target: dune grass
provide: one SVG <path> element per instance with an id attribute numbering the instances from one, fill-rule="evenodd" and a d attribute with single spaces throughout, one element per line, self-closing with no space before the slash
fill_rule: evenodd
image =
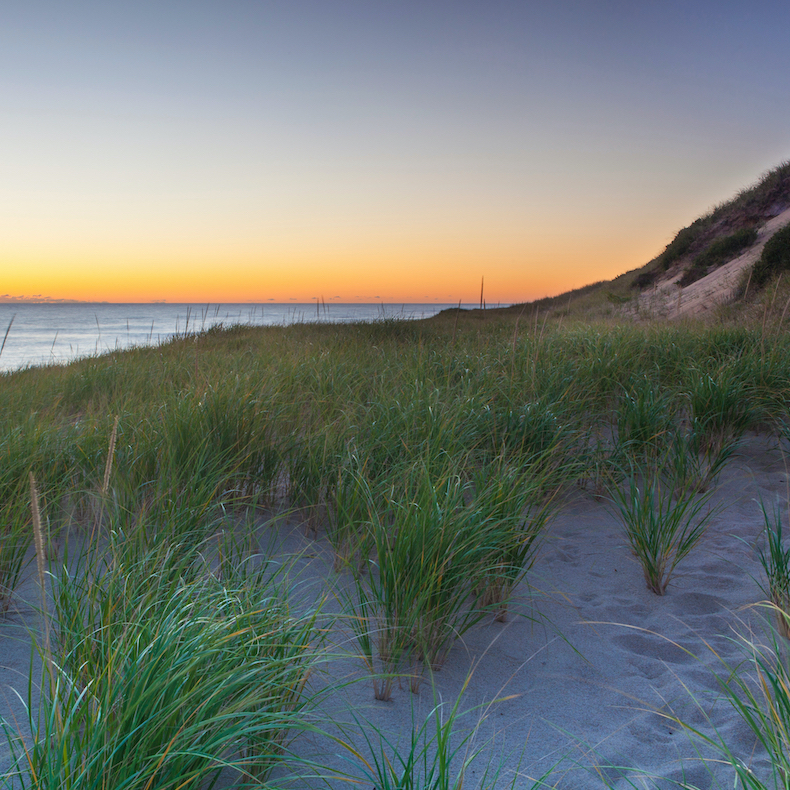
<path id="1" fill-rule="evenodd" d="M 506 775 L 501 764 L 485 753 L 486 743 L 477 740 L 479 726 L 492 707 L 502 700 L 494 700 L 476 709 L 464 710 L 461 705 L 464 694 L 471 679 L 470 674 L 453 703 L 440 701 L 434 690 L 433 706 L 424 718 L 417 718 L 412 707 L 412 726 L 404 739 L 395 739 L 380 730 L 374 724 L 355 715 L 355 724 L 363 736 L 367 757 L 354 750 L 351 759 L 361 764 L 363 779 L 379 790 L 461 790 L 465 787 L 487 790 L 523 787 L 535 790 L 545 786 L 542 779 L 526 780 L 513 771 Z M 477 716 L 477 725 L 469 728 L 462 734 L 458 733 L 460 721 Z"/>
<path id="2" fill-rule="evenodd" d="M 308 679 L 321 663 L 325 630 L 319 602 L 292 604 L 293 581 L 260 551 L 261 534 L 247 528 L 277 513 L 304 520 L 308 535 L 329 544 L 343 595 L 340 617 L 373 675 L 375 696 L 385 699 L 402 676 L 418 691 L 430 669 L 446 662 L 457 639 L 476 624 L 521 615 L 507 604 L 517 590 L 525 595 L 554 511 L 581 486 L 609 484 L 632 549 L 642 562 L 650 589 L 663 594 L 676 567 L 698 542 L 708 521 L 707 495 L 747 429 L 783 432 L 790 402 L 790 338 L 770 325 L 701 327 L 556 324 L 454 315 L 426 322 L 218 329 L 165 344 L 0 378 L 4 409 L 0 417 L 0 606 L 9 607 L 30 558 L 29 473 L 37 478 L 52 584 L 52 659 L 41 708 L 30 708 L 30 736 L 5 723 L 19 768 L 8 787 L 202 787 L 223 770 L 259 783 L 287 769 L 321 774 L 321 767 L 289 760 L 290 739 L 317 727 L 310 712 L 320 701 Z M 417 727 L 418 740 L 400 746 L 367 744 L 383 761 L 365 763 L 366 780 L 400 787 L 420 755 L 425 731 Z"/>
<path id="3" fill-rule="evenodd" d="M 734 638 L 741 650 L 743 658 L 736 666 L 723 662 L 716 676 L 721 698 L 731 709 L 731 714 L 751 735 L 754 745 L 748 754 L 736 751 L 724 733 L 712 723 L 708 703 L 689 691 L 698 708 L 698 721 L 692 722 L 673 716 L 669 717 L 700 744 L 711 748 L 716 757 L 714 762 L 726 764 L 731 770 L 730 786 L 750 790 L 786 790 L 790 785 L 790 672 L 788 668 L 788 651 L 786 638 L 767 622 L 764 635 L 746 628 Z M 788 621 L 788 612 L 766 602 L 766 609 L 773 612 L 775 622 Z M 694 785 L 688 785 L 688 790 L 700 790 Z M 707 730 L 698 722 L 707 723 Z"/>
<path id="4" fill-rule="evenodd" d="M 190 518 L 179 542 L 171 527 L 167 540 L 154 545 L 118 528 L 111 514 L 106 533 L 79 550 L 75 561 L 69 562 L 69 545 L 64 550 L 65 561 L 49 563 L 53 587 L 52 634 L 36 644 L 42 655 L 41 699 L 35 708 L 30 685 L 27 702 L 29 737 L 4 725 L 18 770 L 5 778 L 7 787 L 54 788 L 124 787 L 199 788 L 210 786 L 223 770 L 261 784 L 275 767 L 288 762 L 288 748 L 294 734 L 315 727 L 307 711 L 315 694 L 305 694 L 305 685 L 322 654 L 317 605 L 293 609 L 281 562 L 248 553 L 246 544 L 233 535 L 218 534 L 216 539 L 196 546 Z M 140 519 L 134 527 L 140 534 L 153 529 L 153 524 Z"/>
<path id="5" fill-rule="evenodd" d="M 358 576 L 358 586 L 366 588 L 363 606 L 373 614 L 367 627 L 376 634 L 378 654 L 386 670 L 392 673 L 403 670 L 418 676 L 417 661 L 424 661 L 434 667 L 441 665 L 452 641 L 481 619 L 483 613 L 475 606 L 468 606 L 470 583 L 481 571 L 480 533 L 475 530 L 473 518 L 464 504 L 464 486 L 459 476 L 441 469 L 436 473 L 423 462 L 402 471 L 403 483 L 399 481 L 383 494 L 381 505 L 373 510 L 372 532 L 373 554 L 366 577 Z"/>
<path id="6" fill-rule="evenodd" d="M 701 540 L 714 512 L 707 508 L 708 494 L 697 495 L 672 479 L 664 479 L 656 468 L 631 469 L 625 486 L 611 486 L 611 499 L 621 520 L 631 549 L 641 565 L 648 589 L 658 595 L 664 595 L 677 566 Z"/>
<path id="7" fill-rule="evenodd" d="M 777 618 L 777 629 L 782 636 L 790 638 L 790 574 L 790 550 L 783 536 L 783 521 L 785 521 L 781 507 L 777 503 L 771 513 L 762 502 L 761 507 L 765 525 L 765 546 L 759 550 L 760 561 L 765 572 L 766 580 L 764 591 L 768 600 L 774 605 Z"/>

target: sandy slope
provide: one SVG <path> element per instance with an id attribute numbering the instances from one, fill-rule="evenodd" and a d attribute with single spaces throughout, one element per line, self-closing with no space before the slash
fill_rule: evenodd
<path id="1" fill-rule="evenodd" d="M 642 293 L 639 298 L 639 310 L 648 314 L 673 317 L 699 315 L 731 299 L 745 269 L 752 265 L 760 258 L 764 245 L 772 235 L 790 222 L 790 209 L 787 209 L 758 228 L 758 239 L 756 244 L 741 255 L 708 275 L 684 288 L 679 287 L 678 282 L 683 272 L 679 272 L 671 278 L 659 282 L 657 286 Z"/>
<path id="2" fill-rule="evenodd" d="M 733 635 L 758 619 L 752 605 L 762 598 L 757 581 L 762 573 L 754 550 L 763 525 L 757 500 L 769 503 L 787 494 L 787 478 L 781 453 L 774 439 L 752 435 L 721 477 L 713 501 L 723 507 L 702 543 L 681 565 L 664 598 L 647 591 L 640 568 L 627 547 L 619 523 L 605 503 L 580 490 L 569 495 L 551 526 L 528 582 L 518 592 L 517 611 L 505 624 L 485 622 L 456 644 L 442 670 L 435 674 L 435 691 L 443 701 L 453 701 L 471 671 L 463 706 L 469 708 L 509 694 L 515 697 L 490 706 L 476 736 L 486 750 L 464 787 L 472 787 L 487 758 L 504 761 L 506 770 L 498 786 L 504 788 L 518 771 L 515 787 L 530 787 L 529 780 L 559 762 L 553 782 L 569 790 L 602 788 L 605 774 L 617 790 L 633 786 L 667 788 L 682 778 L 700 788 L 733 787 L 732 775 L 725 767 L 701 764 L 696 745 L 661 712 L 672 710 L 694 724 L 710 729 L 688 693 L 693 693 L 734 750 L 749 760 L 754 740 L 721 697 L 713 672 L 724 669 L 713 651 L 733 665 L 742 657 Z M 392 702 L 375 702 L 363 666 L 340 630 L 335 643 L 349 655 L 331 660 L 317 685 L 360 679 L 330 694 L 323 704 L 322 720 L 354 721 L 350 711 L 401 737 L 435 705 L 428 679 L 417 696 L 406 687 L 396 688 Z M 0 697 L 3 717 L 21 713 L 21 706 L 9 692 L 12 686 L 25 696 L 31 648 L 23 626 L 35 626 L 36 589 L 31 580 L 23 589 L 16 607 L 1 625 L 0 659 L 4 692 Z M 307 552 L 301 561 L 304 582 L 318 592 L 346 581 L 330 572 L 331 558 L 324 542 L 312 543 L 297 526 L 286 527 L 289 550 Z M 338 760 L 338 746 L 320 738 L 300 740 L 298 749 L 355 772 L 353 765 Z M 461 720 L 460 729 L 477 724 L 480 710 Z M 370 781 L 357 786 L 371 790 Z"/>

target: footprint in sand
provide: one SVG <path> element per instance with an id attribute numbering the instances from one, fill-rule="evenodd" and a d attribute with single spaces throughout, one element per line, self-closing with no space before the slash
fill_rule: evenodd
<path id="1" fill-rule="evenodd" d="M 695 656 L 684 650 L 683 646 L 649 633 L 630 633 L 613 637 L 611 641 L 620 646 L 625 650 L 640 656 L 671 664 L 687 664 L 696 661 Z"/>
<path id="2" fill-rule="evenodd" d="M 669 609 L 676 615 L 682 618 L 683 616 L 708 615 L 725 611 L 727 607 L 726 602 L 721 598 L 711 595 L 703 593 L 689 592 L 691 593 L 683 593 L 669 598 Z"/>

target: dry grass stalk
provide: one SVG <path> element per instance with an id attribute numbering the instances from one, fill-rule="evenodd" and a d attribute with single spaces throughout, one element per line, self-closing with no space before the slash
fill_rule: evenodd
<path id="1" fill-rule="evenodd" d="M 779 328 L 783 324 L 785 317 L 789 307 L 790 307 L 790 297 L 789 297 L 782 312 L 778 325 Z"/>
<path id="2" fill-rule="evenodd" d="M 38 575 L 41 588 L 43 602 L 45 603 L 45 597 L 44 544 L 39 505 L 39 499 L 34 476 L 31 471 L 29 474 L 31 498 L 31 507 L 36 554 Z"/>
<path id="3" fill-rule="evenodd" d="M 753 266 L 749 270 L 749 274 L 747 280 L 744 292 L 742 299 L 745 303 L 748 293 L 749 287 L 751 280 L 753 272 Z"/>
<path id="4" fill-rule="evenodd" d="M 44 563 L 45 557 L 44 541 L 39 504 L 39 497 L 33 472 L 29 473 L 31 501 L 31 507 L 37 567 L 42 603 L 42 614 L 44 630 L 44 644 L 45 656 L 50 682 L 50 690 L 52 691 L 56 682 L 54 664 L 51 650 L 49 612 L 46 593 L 46 580 Z"/>
<path id="5" fill-rule="evenodd" d="M 771 300 L 770 307 L 770 311 L 772 315 L 773 313 L 776 298 L 782 278 L 783 274 L 780 274 L 777 279 L 773 295 Z"/>
<path id="6" fill-rule="evenodd" d="M 14 314 L 11 319 L 6 330 L 2 343 L 0 346 L 0 355 L 1 355 L 6 343 L 9 332 L 16 316 L 16 314 Z"/>
<path id="7" fill-rule="evenodd" d="M 514 329 L 512 344 L 511 373 L 511 378 L 515 378 L 515 368 L 516 350 L 517 344 L 519 323 L 527 305 L 525 304 L 516 319 Z"/>
<path id="8" fill-rule="evenodd" d="M 111 476 L 119 422 L 119 416 L 116 415 L 109 442 L 108 450 L 101 490 L 101 505 L 94 524 L 91 541 L 96 531 L 103 519 L 105 503 L 109 488 L 110 476 Z"/>
<path id="9" fill-rule="evenodd" d="M 112 469 L 115 447 L 117 439 L 117 434 L 119 422 L 119 416 L 116 415 L 109 443 L 108 452 L 105 468 L 101 492 L 103 497 L 107 495 L 109 487 L 109 482 Z"/>
<path id="10" fill-rule="evenodd" d="M 451 343 L 451 347 L 455 347 L 455 343 L 458 321 L 461 309 L 461 300 L 459 300 L 458 307 L 455 317 L 453 328 Z"/>

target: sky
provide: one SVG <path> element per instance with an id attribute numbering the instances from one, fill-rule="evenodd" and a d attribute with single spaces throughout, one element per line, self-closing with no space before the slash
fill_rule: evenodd
<path id="1" fill-rule="evenodd" d="M 0 4 L 0 293 L 12 297 L 113 301 L 230 302 L 301 301 L 478 302 L 483 277 L 486 303 L 515 303 L 551 295 L 641 266 L 661 251 L 679 229 L 790 157 L 790 3 L 782 1 L 675 0 L 420 0 L 139 0 L 124 2 L 9 0 Z"/>

